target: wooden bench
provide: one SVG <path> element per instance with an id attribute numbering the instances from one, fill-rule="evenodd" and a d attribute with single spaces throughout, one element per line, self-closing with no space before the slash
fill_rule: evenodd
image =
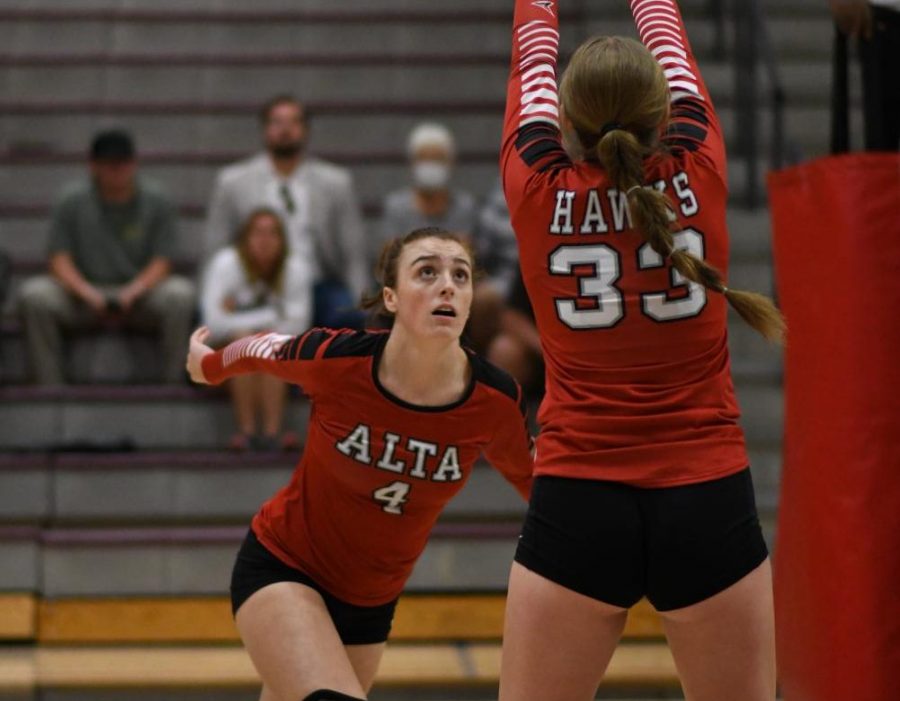
<path id="1" fill-rule="evenodd" d="M 18 594 L 0 594 L 0 641 L 21 641 L 32 640 L 36 637 L 38 605 L 34 595 L 26 593 Z"/>
<path id="2" fill-rule="evenodd" d="M 117 646 L 113 648 L 36 647 L 30 664 L 21 651 L 0 651 L 0 679 L 5 668 L 18 664 L 20 685 L 33 678 L 35 686 L 42 689 L 141 689 L 164 688 L 200 689 L 257 687 L 260 680 L 243 648 L 234 646 L 174 647 L 158 648 Z M 376 684 L 385 687 L 495 687 L 499 681 L 500 646 L 497 642 L 476 644 L 388 644 Z M 678 681 L 672 657 L 664 643 L 622 643 L 616 651 L 603 682 L 603 686 L 651 689 L 677 689 Z M 0 689 L 8 688 L 7 682 L 2 681 Z"/>
<path id="3" fill-rule="evenodd" d="M 180 597 L 171 598 L 81 599 L 45 601 L 40 604 L 37 638 L 40 643 L 64 644 L 207 643 L 237 643 L 238 637 L 232 620 L 229 600 L 224 597 Z M 502 636 L 505 597 L 501 594 L 404 595 L 398 607 L 390 640 L 400 642 L 499 641 Z M 626 639 L 646 641 L 663 639 L 663 633 L 659 618 L 647 602 L 642 602 L 630 612 L 625 634 Z"/>

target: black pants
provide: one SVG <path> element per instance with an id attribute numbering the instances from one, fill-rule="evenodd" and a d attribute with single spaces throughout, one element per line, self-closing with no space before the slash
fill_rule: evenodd
<path id="1" fill-rule="evenodd" d="M 860 39 L 860 54 L 863 79 L 866 151 L 900 151 L 900 12 L 885 8 L 873 6 L 873 35 L 871 39 Z"/>

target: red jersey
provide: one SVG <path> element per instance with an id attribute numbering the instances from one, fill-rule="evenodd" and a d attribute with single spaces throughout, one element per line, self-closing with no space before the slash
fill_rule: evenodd
<path id="1" fill-rule="evenodd" d="M 646 487 L 686 484 L 722 477 L 746 467 L 748 462 L 730 370 L 724 297 L 682 279 L 632 227 L 626 194 L 615 189 L 597 161 L 571 161 L 561 145 L 556 74 L 559 35 L 556 0 L 517 0 L 501 160 L 504 187 L 519 247 L 521 268 L 541 336 L 547 371 L 546 397 L 541 407 L 535 474 L 610 480 Z M 671 120 L 663 137 L 665 151 L 645 162 L 645 182 L 669 195 L 683 229 L 674 241 L 726 273 L 728 261 L 726 160 L 720 124 L 688 42 L 675 0 L 632 0 L 631 7 L 642 40 L 664 69 L 672 97 Z"/>
<path id="2" fill-rule="evenodd" d="M 527 498 L 530 490 L 532 461 L 521 390 L 510 376 L 470 352 L 471 381 L 463 398 L 451 405 L 440 407 L 416 407 L 392 395 L 378 381 L 377 366 L 389 334 L 385 332 L 360 332 L 313 329 L 300 337 L 258 333 L 203 358 L 202 367 L 206 379 L 214 384 L 236 375 L 261 371 L 302 386 L 312 405 L 304 453 L 289 483 L 263 506 L 252 522 L 253 530 L 265 547 L 287 564 L 302 571 L 336 597 L 352 605 L 377 606 L 395 599 L 401 592 L 444 505 L 461 489 L 481 453 Z"/>

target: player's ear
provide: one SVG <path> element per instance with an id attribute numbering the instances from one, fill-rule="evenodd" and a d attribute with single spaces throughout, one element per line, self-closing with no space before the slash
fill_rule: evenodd
<path id="1" fill-rule="evenodd" d="M 397 311 L 397 294 L 392 288 L 384 286 L 383 289 L 383 302 L 387 311 L 395 315 Z"/>

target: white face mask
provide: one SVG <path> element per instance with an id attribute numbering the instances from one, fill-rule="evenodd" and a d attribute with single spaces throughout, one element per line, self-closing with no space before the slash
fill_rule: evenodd
<path id="1" fill-rule="evenodd" d="M 412 172 L 413 182 L 416 187 L 423 190 L 430 191 L 442 190 L 448 185 L 450 178 L 451 170 L 449 164 L 440 161 L 428 160 L 422 160 L 414 163 L 412 167 Z"/>

